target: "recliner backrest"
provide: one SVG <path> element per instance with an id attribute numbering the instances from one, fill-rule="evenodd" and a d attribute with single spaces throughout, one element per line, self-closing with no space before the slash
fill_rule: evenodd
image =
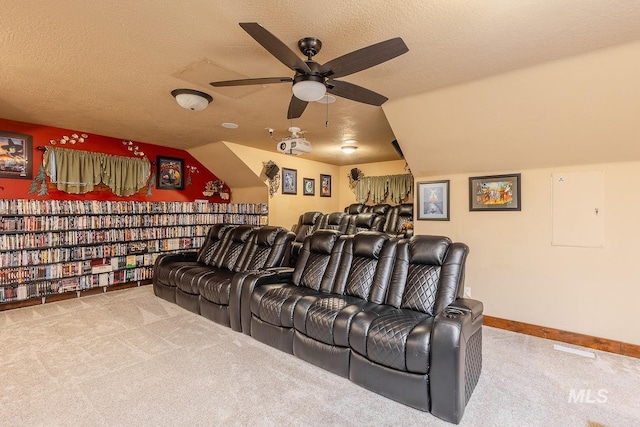
<path id="1" fill-rule="evenodd" d="M 215 267 L 224 268 L 231 271 L 237 271 L 236 265 L 241 265 L 246 255 L 243 251 L 246 242 L 254 229 L 254 227 L 249 225 L 240 225 L 231 231 L 222 248 L 221 253 Z"/>
<path id="2" fill-rule="evenodd" d="M 357 297 L 375 303 L 382 304 L 387 291 L 394 263 L 397 240 L 391 240 L 387 234 L 379 232 L 366 231 L 353 235 L 346 236 L 337 277 L 330 292 Z"/>
<path id="3" fill-rule="evenodd" d="M 342 212 L 335 212 L 327 214 L 323 214 L 319 221 L 317 223 L 312 232 L 322 229 L 326 229 L 337 230 L 344 234 L 347 230 L 349 223 L 349 217 L 346 213 Z"/>
<path id="4" fill-rule="evenodd" d="M 349 225 L 347 229 L 347 234 L 355 234 L 364 231 L 382 231 L 384 224 L 384 218 L 372 212 L 362 213 L 355 215 L 351 216 Z"/>
<path id="5" fill-rule="evenodd" d="M 401 240 L 398 245 L 393 274 L 386 301 L 387 304 L 400 308 L 415 310 L 434 316 L 458 298 L 463 296 L 464 274 L 464 266 L 469 247 L 461 243 L 452 243 L 449 238 L 442 236 L 433 236 L 421 235 Z"/>
<path id="6" fill-rule="evenodd" d="M 341 233 L 336 230 L 319 230 L 305 238 L 293 274 L 291 281 L 294 285 L 310 288 L 315 290 L 324 289 L 330 289 L 335 279 L 339 261 L 344 244 L 344 240 L 340 239 Z"/>
<path id="7" fill-rule="evenodd" d="M 238 264 L 237 271 L 257 270 L 281 266 L 290 248 L 291 243 L 295 237 L 294 233 L 282 227 L 270 226 L 263 226 L 253 231 L 251 235 L 245 244 L 242 252 L 247 252 L 238 257 L 242 260 L 242 264 Z"/>
<path id="8" fill-rule="evenodd" d="M 299 218 L 298 222 L 294 229 L 296 235 L 295 240 L 297 242 L 303 242 L 306 236 L 312 232 L 313 228 L 319 220 L 322 214 L 323 213 L 315 211 L 311 211 L 302 214 Z"/>
<path id="9" fill-rule="evenodd" d="M 406 203 L 394 206 L 388 211 L 383 231 L 391 235 L 398 235 L 402 233 L 403 227 L 406 223 L 413 222 L 413 203 Z"/>
<path id="10" fill-rule="evenodd" d="M 216 257 L 219 253 L 219 251 L 223 244 L 224 240 L 224 236 L 236 227 L 235 225 L 227 224 L 216 224 L 211 226 L 208 233 L 205 241 L 198 251 L 197 261 L 209 265 L 214 265 Z"/>

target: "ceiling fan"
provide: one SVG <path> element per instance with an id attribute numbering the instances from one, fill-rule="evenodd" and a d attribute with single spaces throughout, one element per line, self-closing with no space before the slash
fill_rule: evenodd
<path id="1" fill-rule="evenodd" d="M 360 86 L 335 79 L 355 73 L 380 64 L 408 52 L 408 48 L 400 37 L 394 38 L 357 50 L 334 59 L 324 64 L 320 64 L 312 59 L 321 49 L 322 45 L 320 39 L 309 37 L 298 40 L 298 48 L 308 59 L 303 60 L 281 41 L 258 23 L 239 23 L 243 29 L 269 52 L 284 64 L 296 72 L 294 77 L 272 77 L 221 81 L 209 83 L 215 87 L 274 84 L 273 83 L 293 83 L 293 91 L 288 110 L 287 119 L 300 118 L 309 102 L 320 100 L 327 93 L 370 105 L 379 106 L 389 99 L 382 95 Z"/>

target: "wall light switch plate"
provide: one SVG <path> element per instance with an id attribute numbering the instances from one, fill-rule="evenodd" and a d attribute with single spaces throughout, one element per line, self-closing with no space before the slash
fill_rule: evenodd
<path id="1" fill-rule="evenodd" d="M 471 287 L 465 287 L 464 290 L 464 297 L 467 298 L 471 298 Z"/>

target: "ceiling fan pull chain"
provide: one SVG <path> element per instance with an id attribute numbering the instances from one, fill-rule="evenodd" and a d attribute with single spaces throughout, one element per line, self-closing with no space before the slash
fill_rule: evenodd
<path id="1" fill-rule="evenodd" d="M 326 116 L 325 127 L 328 127 L 329 125 L 329 119 L 328 114 L 329 106 L 329 102 L 326 102 Z"/>

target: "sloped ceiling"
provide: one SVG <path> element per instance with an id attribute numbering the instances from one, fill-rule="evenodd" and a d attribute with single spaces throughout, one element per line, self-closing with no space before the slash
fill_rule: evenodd
<path id="1" fill-rule="evenodd" d="M 324 46 L 315 59 L 321 63 L 365 46 L 394 37 L 402 37 L 410 49 L 408 53 L 376 67 L 343 78 L 382 94 L 393 100 L 561 58 L 640 39 L 640 2 L 633 0 L 532 0 L 444 1 L 402 0 L 336 1 L 188 0 L 177 2 L 159 2 L 152 0 L 93 2 L 70 0 L 53 3 L 43 0 L 3 0 L 0 33 L 0 54 L 4 61 L 0 78 L 0 117 L 186 149 L 224 141 L 275 151 L 275 142 L 270 139 L 265 128 L 274 128 L 276 137 L 285 136 L 290 125 L 304 129 L 315 150 L 307 158 L 338 165 L 399 159 L 389 142 L 395 138 L 382 108 L 340 99 L 327 107 L 314 102 L 297 121 L 285 120 L 291 85 L 284 84 L 245 88 L 215 88 L 207 83 L 221 79 L 287 76 L 293 74 L 238 26 L 238 22 L 259 22 L 296 52 L 297 39 L 314 35 L 322 40 Z M 184 87 L 204 91 L 216 98 L 208 108 L 196 113 L 179 108 L 169 92 Z M 359 139 L 359 150 L 349 157 L 338 150 L 344 139 Z M 232 130 L 221 127 L 222 122 L 236 122 L 240 128 Z"/>

